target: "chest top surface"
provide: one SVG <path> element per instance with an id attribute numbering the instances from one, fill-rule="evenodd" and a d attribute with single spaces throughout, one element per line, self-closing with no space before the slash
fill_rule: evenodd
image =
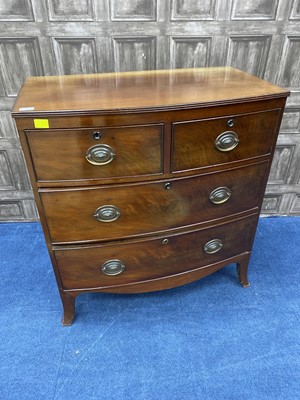
<path id="1" fill-rule="evenodd" d="M 69 115 L 74 113 L 83 112 L 87 114 L 104 113 L 129 113 L 141 111 L 150 111 L 169 110 L 181 108 L 190 108 L 203 107 L 211 105 L 228 104 L 239 101 L 248 101 L 288 96 L 289 92 L 286 90 L 231 67 L 214 67 L 206 68 L 167 70 L 79 75 L 36 77 L 28 77 L 24 84 L 15 103 L 13 114 L 15 118 L 33 115 Z"/>

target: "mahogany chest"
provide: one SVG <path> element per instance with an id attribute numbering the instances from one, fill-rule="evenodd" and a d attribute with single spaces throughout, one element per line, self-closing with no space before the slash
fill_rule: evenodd
<path id="1" fill-rule="evenodd" d="M 134 293 L 161 290 L 188 283 L 212 273 L 231 263 L 236 263 L 239 279 L 243 287 L 248 287 L 247 270 L 257 223 L 281 120 L 288 91 L 230 67 L 209 68 L 28 78 L 21 89 L 13 110 L 45 236 L 63 305 L 63 325 L 70 325 L 73 320 L 76 295 L 88 292 Z"/>

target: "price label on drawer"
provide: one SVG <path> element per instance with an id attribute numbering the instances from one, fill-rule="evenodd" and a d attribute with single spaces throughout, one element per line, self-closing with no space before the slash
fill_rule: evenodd
<path id="1" fill-rule="evenodd" d="M 40 128 L 44 129 L 49 128 L 49 120 L 47 119 L 34 119 L 34 127 L 36 128 Z"/>

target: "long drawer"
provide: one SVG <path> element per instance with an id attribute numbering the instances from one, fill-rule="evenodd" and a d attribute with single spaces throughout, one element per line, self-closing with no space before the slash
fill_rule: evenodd
<path id="1" fill-rule="evenodd" d="M 252 216 L 224 224 L 208 229 L 204 229 L 187 233 L 128 243 L 126 242 L 115 244 L 75 248 L 68 250 L 55 250 L 55 257 L 57 261 L 64 288 L 71 289 L 106 287 L 144 281 L 178 274 L 218 262 L 250 250 L 252 242 L 253 233 L 256 225 L 257 216 Z"/>
<path id="2" fill-rule="evenodd" d="M 177 172 L 213 165 L 219 165 L 240 160 L 259 156 L 271 153 L 271 151 L 278 119 L 280 114 L 280 110 L 271 110 L 251 114 L 239 115 L 228 117 L 205 119 L 197 121 L 187 121 L 174 123 L 172 130 L 173 139 L 172 162 L 172 171 Z"/>
<path id="3" fill-rule="evenodd" d="M 268 164 L 264 162 L 258 164 L 223 172 L 214 173 L 193 177 L 131 185 L 104 186 L 100 187 L 72 189 L 56 189 L 41 192 L 41 197 L 45 212 L 52 242 L 57 243 L 110 240 L 154 233 L 194 225 L 198 223 L 223 217 L 257 207 L 262 195 L 260 189 L 264 182 Z"/>
<path id="4" fill-rule="evenodd" d="M 89 179 L 108 179 L 119 177 L 153 175 L 162 173 L 162 146 L 163 124 L 145 125 L 110 128 L 70 129 L 42 130 L 29 130 L 25 132 L 29 143 L 37 181 L 61 181 Z"/>

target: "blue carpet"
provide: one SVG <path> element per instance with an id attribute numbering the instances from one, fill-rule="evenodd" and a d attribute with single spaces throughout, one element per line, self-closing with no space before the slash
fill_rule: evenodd
<path id="1" fill-rule="evenodd" d="M 162 292 L 134 295 L 88 294 L 77 297 L 77 316 L 72 327 L 61 327 L 61 305 L 40 225 L 36 223 L 0 224 L 1 273 L 0 350 L 0 399 L 56 400 L 61 399 L 142 400 L 245 399 L 300 400 L 300 354 L 299 350 L 300 318 L 300 217 L 260 218 L 249 274 L 251 288 L 243 289 L 238 285 L 233 264 L 204 279 L 182 287 Z"/>

